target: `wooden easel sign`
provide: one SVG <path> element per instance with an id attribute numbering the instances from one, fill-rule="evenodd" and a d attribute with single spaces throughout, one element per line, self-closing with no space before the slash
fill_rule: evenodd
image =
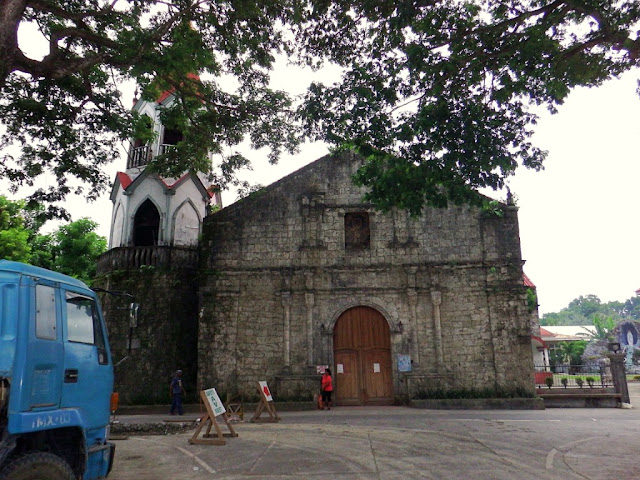
<path id="1" fill-rule="evenodd" d="M 272 396 L 266 381 L 259 381 L 258 389 L 260 397 L 260 401 L 252 419 L 249 421 L 254 422 L 278 422 L 280 419 L 276 412 Z M 260 419 L 260 416 L 265 409 L 269 415 L 269 418 Z"/>
<path id="2" fill-rule="evenodd" d="M 217 393 L 214 387 L 200 392 L 201 398 L 206 408 L 207 412 L 196 429 L 193 436 L 189 440 L 189 444 L 210 445 L 225 445 L 226 443 L 223 437 L 237 437 L 238 435 L 234 430 L 227 417 L 226 410 Z M 221 415 L 229 430 L 229 433 L 222 433 L 216 418 Z M 207 426 L 206 432 L 204 433 L 203 438 L 198 438 L 205 425 Z M 216 429 L 216 434 L 210 433 L 212 427 Z"/>

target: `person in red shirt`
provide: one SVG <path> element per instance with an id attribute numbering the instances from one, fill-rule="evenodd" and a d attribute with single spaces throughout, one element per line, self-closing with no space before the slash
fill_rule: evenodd
<path id="1" fill-rule="evenodd" d="M 325 406 L 330 410 L 332 402 L 332 390 L 333 392 L 331 372 L 329 368 L 326 368 L 322 377 L 321 386 L 323 406 L 323 411 Z"/>

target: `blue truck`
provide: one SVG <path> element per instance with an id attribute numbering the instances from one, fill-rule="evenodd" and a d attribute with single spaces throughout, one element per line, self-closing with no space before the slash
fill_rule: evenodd
<path id="1" fill-rule="evenodd" d="M 0 480 L 89 480 L 106 478 L 111 470 L 115 449 L 114 444 L 108 441 L 114 376 L 112 359 L 99 300 L 94 291 L 81 281 L 52 271 L 8 260 L 0 260 Z"/>

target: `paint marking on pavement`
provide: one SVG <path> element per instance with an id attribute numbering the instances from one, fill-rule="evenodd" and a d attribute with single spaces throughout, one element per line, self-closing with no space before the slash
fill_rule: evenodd
<path id="1" fill-rule="evenodd" d="M 553 468 L 554 457 L 558 451 L 554 448 L 547 454 L 546 461 L 546 469 L 548 470 L 552 470 Z"/>
<path id="2" fill-rule="evenodd" d="M 132 437 L 132 439 L 140 441 L 144 441 L 159 444 L 165 446 L 174 448 L 193 459 L 205 469 L 210 473 L 216 473 L 216 470 L 214 469 L 196 455 L 181 447 L 172 445 L 164 442 L 144 438 L 136 437 Z"/>
<path id="3" fill-rule="evenodd" d="M 500 422 L 504 423 L 513 422 L 541 422 L 545 423 L 552 422 L 563 422 L 559 419 L 512 419 L 490 418 L 458 418 L 456 419 L 451 419 L 446 421 L 466 421 L 489 422 Z"/>
<path id="4" fill-rule="evenodd" d="M 216 473 L 216 470 L 211 467 L 205 462 L 196 455 L 181 447 L 174 447 L 176 448 L 183 453 L 191 457 L 204 468 L 210 473 Z"/>
<path id="5" fill-rule="evenodd" d="M 553 470 L 553 464 L 555 456 L 560 451 L 564 453 L 581 444 L 592 441 L 597 440 L 601 440 L 602 436 L 596 437 L 591 437 L 572 442 L 556 448 L 552 448 L 547 455 L 546 460 L 546 470 Z"/>

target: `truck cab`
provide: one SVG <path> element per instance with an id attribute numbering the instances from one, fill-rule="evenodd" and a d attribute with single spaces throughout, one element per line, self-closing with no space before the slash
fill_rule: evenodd
<path id="1" fill-rule="evenodd" d="M 115 447 L 109 440 L 110 402 L 113 389 L 113 365 L 104 321 L 97 295 L 83 282 L 52 271 L 12 261 L 0 260 L 0 479 L 92 480 L 106 478 L 111 469 Z"/>

